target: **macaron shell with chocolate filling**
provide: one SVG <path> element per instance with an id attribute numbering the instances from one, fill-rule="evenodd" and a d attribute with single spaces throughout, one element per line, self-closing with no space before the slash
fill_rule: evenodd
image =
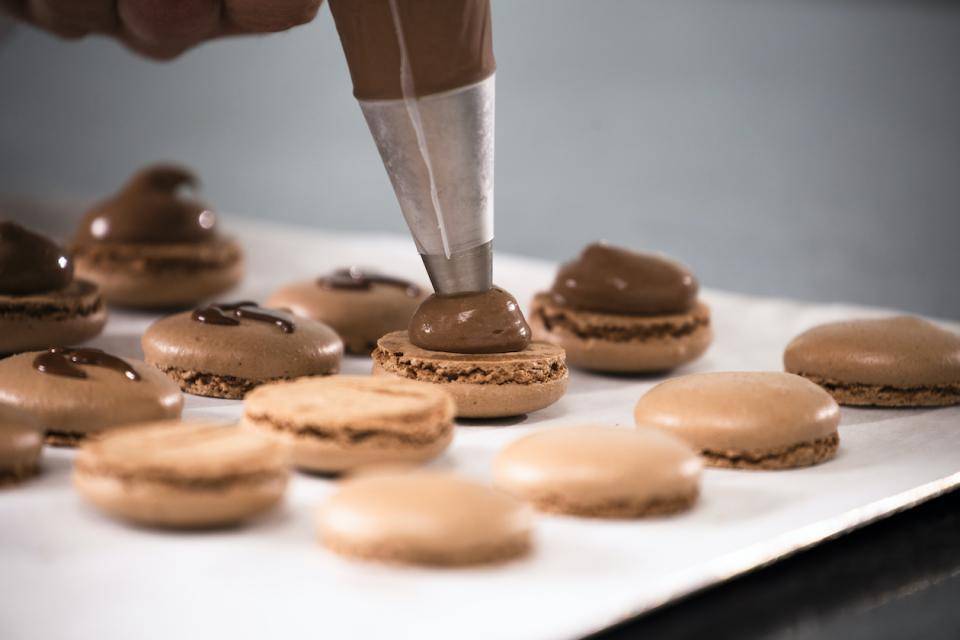
<path id="1" fill-rule="evenodd" d="M 133 428 L 116 430 L 99 439 L 84 444 L 77 455 L 73 477 L 74 485 L 84 498 L 109 515 L 143 525 L 176 528 L 202 528 L 231 525 L 269 509 L 280 502 L 288 481 L 285 454 L 281 446 L 263 437 L 232 426 L 172 421 L 138 425 Z"/>
<path id="2" fill-rule="evenodd" d="M 170 309 L 186 307 L 221 294 L 233 288 L 242 279 L 244 271 L 243 251 L 237 241 L 228 237 L 220 237 L 206 242 L 157 244 L 137 243 L 73 243 L 73 248 L 77 274 L 99 284 L 104 296 L 111 305 L 137 309 Z"/>
<path id="3" fill-rule="evenodd" d="M 87 377 L 77 378 L 39 372 L 34 365 L 34 361 L 40 352 L 26 352 L 0 361 L 0 404 L 7 405 L 27 413 L 39 422 L 46 431 L 46 443 L 64 446 L 73 446 L 86 437 L 120 425 L 146 421 L 179 417 L 183 406 L 183 397 L 178 387 L 161 372 L 141 361 L 130 359 L 124 360 L 139 376 L 140 380 L 131 380 L 118 371 L 98 366 L 79 366 Z"/>
<path id="4" fill-rule="evenodd" d="M 374 283 L 367 289 L 328 288 L 319 285 L 316 279 L 286 285 L 279 289 L 266 300 L 265 307 L 281 309 L 285 308 L 298 315 L 326 323 L 337 332 L 343 340 L 348 353 L 367 355 L 374 349 L 379 338 L 390 332 L 406 328 L 413 314 L 425 296 L 424 292 L 412 297 L 404 287 Z"/>
<path id="5" fill-rule="evenodd" d="M 397 331 L 382 337 L 372 355 L 374 375 L 384 375 L 435 383 L 452 395 L 457 405 L 457 416 L 464 418 L 494 418 L 521 415 L 547 407 L 560 399 L 566 391 L 569 377 L 562 348 L 543 342 L 533 342 L 523 351 L 498 354 L 460 354 L 425 350 L 412 344 L 406 331 Z"/>
<path id="6" fill-rule="evenodd" d="M 76 279 L 63 289 L 48 292 L 20 295 L 0 294 L 0 354 L 47 348 L 53 345 L 69 346 L 81 343 L 100 334 L 107 320 L 107 311 L 99 288 L 93 283 L 80 279 Z"/>
<path id="7" fill-rule="evenodd" d="M 803 378 L 788 372 L 714 372 L 676 377 L 656 385 L 639 399 L 633 411 L 638 428 L 652 427 L 664 430 L 682 439 L 700 452 L 709 466 L 747 469 L 781 469 L 813 465 L 835 457 L 839 443 L 837 429 L 840 419 L 840 410 L 833 398 L 818 386 Z"/>
<path id="8" fill-rule="evenodd" d="M 171 377 L 186 392 L 202 396 L 240 399 L 251 389 L 264 382 L 296 378 L 301 376 L 334 374 L 339 371 L 343 348 L 340 338 L 325 324 L 279 311 L 269 312 L 294 323 L 294 330 L 288 334 L 272 323 L 243 319 L 235 327 L 200 322 L 192 318 L 192 312 L 185 312 L 163 318 L 149 326 L 141 340 L 146 361 Z"/>
<path id="9" fill-rule="evenodd" d="M 816 326 L 793 339 L 784 352 L 784 366 L 787 371 L 801 375 L 823 387 L 841 404 L 860 406 L 946 406 L 960 403 L 960 336 L 919 317 L 899 316 L 890 318 L 843 321 Z"/>
<path id="10" fill-rule="evenodd" d="M 710 308 L 701 300 L 688 312 L 654 316 L 634 316 L 575 310 L 557 305 L 546 291 L 535 296 L 528 319 L 535 339 L 551 343 L 564 348 L 568 365 L 588 370 L 618 373 L 651 373 L 667 371 L 693 361 L 703 355 L 712 342 L 713 336 L 710 321 Z"/>

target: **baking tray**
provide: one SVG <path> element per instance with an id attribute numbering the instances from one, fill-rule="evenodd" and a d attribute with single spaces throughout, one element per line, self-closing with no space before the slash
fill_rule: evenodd
<path id="1" fill-rule="evenodd" d="M 706 470 L 701 501 L 691 512 L 674 517 L 635 521 L 604 521 L 548 516 L 538 518 L 536 551 L 527 559 L 496 567 L 434 570 L 390 567 L 342 560 L 317 545 L 312 519 L 315 507 L 335 486 L 331 480 L 296 474 L 283 508 L 241 529 L 200 533 L 155 532 L 113 522 L 84 505 L 68 484 L 73 452 L 48 448 L 43 475 L 19 488 L 0 492 L 0 633 L 5 640 L 211 637 L 252 638 L 322 635 L 329 638 L 558 639 L 581 637 L 943 493 L 960 484 L 960 409 L 875 410 L 844 409 L 838 458 L 810 469 L 774 472 Z M 376 267 L 423 281 L 422 268 L 408 240 L 402 238 L 345 236 L 243 221 L 233 228 L 248 248 L 250 275 L 233 297 L 262 299 L 276 284 L 348 264 Z M 632 405 L 659 377 L 616 377 L 573 372 L 568 395 L 557 405 L 523 418 L 459 426 L 451 450 L 432 464 L 487 481 L 492 457 L 504 444 L 535 429 L 581 423 L 632 426 Z M 704 295 L 715 313 L 716 343 L 702 360 L 680 371 L 780 369 L 782 349 L 792 336 L 814 324 L 848 317 L 883 315 L 881 310 L 751 297 L 707 290 Z M 553 264 L 499 255 L 495 279 L 524 301 L 552 281 Z M 127 357 L 139 356 L 139 336 L 154 316 L 116 312 L 96 345 Z M 186 415 L 236 418 L 240 402 L 188 397 Z M 369 358 L 347 358 L 344 372 L 368 373 Z"/>

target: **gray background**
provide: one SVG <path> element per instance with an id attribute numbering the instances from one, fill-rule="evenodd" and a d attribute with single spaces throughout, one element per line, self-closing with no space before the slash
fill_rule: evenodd
<path id="1" fill-rule="evenodd" d="M 706 285 L 762 294 L 877 304 L 956 318 L 960 312 L 960 4 L 935 2 L 690 0 L 626 1 L 494 0 L 495 50 L 498 58 L 497 245 L 500 249 L 563 260 L 594 238 L 670 253 L 694 267 Z M 26 28 L 14 30 L 0 48 L 0 199 L 73 200 L 98 197 L 112 190 L 139 164 L 162 159 L 186 162 L 201 172 L 208 199 L 228 211 L 334 229 L 404 231 L 403 223 L 382 167 L 351 93 L 346 66 L 326 7 L 314 23 L 287 34 L 227 41 L 202 47 L 171 64 L 147 63 L 102 38 L 67 44 Z"/>

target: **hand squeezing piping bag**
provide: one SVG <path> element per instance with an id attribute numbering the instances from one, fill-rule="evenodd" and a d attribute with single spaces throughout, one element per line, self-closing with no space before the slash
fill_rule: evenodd
<path id="1" fill-rule="evenodd" d="M 494 167 L 494 84 L 495 76 L 489 0 L 330 0 L 330 6 L 347 60 L 356 96 L 393 186 L 402 211 L 435 290 L 440 294 L 486 291 L 491 288 L 492 262 Z"/>

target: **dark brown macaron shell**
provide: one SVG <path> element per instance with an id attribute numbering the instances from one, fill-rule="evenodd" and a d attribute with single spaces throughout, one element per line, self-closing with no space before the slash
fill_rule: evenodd
<path id="1" fill-rule="evenodd" d="M 515 298 L 508 292 L 498 287 L 492 287 L 489 291 L 448 296 L 434 294 L 427 298 L 419 307 L 410 322 L 409 333 L 411 342 L 418 347 L 433 351 L 472 354 L 520 352 L 529 345 L 531 340 L 531 331 Z"/>
<path id="2" fill-rule="evenodd" d="M 553 300 L 558 305 L 577 310 L 626 315 L 653 315 L 682 313 L 691 309 L 697 300 L 698 282 L 692 273 L 684 266 L 658 255 L 635 252 L 601 243 L 594 243 L 586 247 L 577 259 L 562 265 L 556 277 L 550 293 Z"/>
<path id="3" fill-rule="evenodd" d="M 34 233 L 14 222 L 3 220 L 0 224 L 0 294 L 15 295 L 25 295 L 41 293 L 62 289 L 68 286 L 73 279 L 73 261 L 59 245 L 44 236 Z"/>
<path id="4" fill-rule="evenodd" d="M 76 244 L 97 243 L 199 243 L 212 240 L 216 235 L 216 215 L 207 204 L 183 194 L 184 189 L 195 189 L 199 184 L 197 177 L 187 169 L 171 165 L 156 165 L 145 168 L 134 175 L 117 194 L 92 208 L 84 217 L 75 238 Z"/>

